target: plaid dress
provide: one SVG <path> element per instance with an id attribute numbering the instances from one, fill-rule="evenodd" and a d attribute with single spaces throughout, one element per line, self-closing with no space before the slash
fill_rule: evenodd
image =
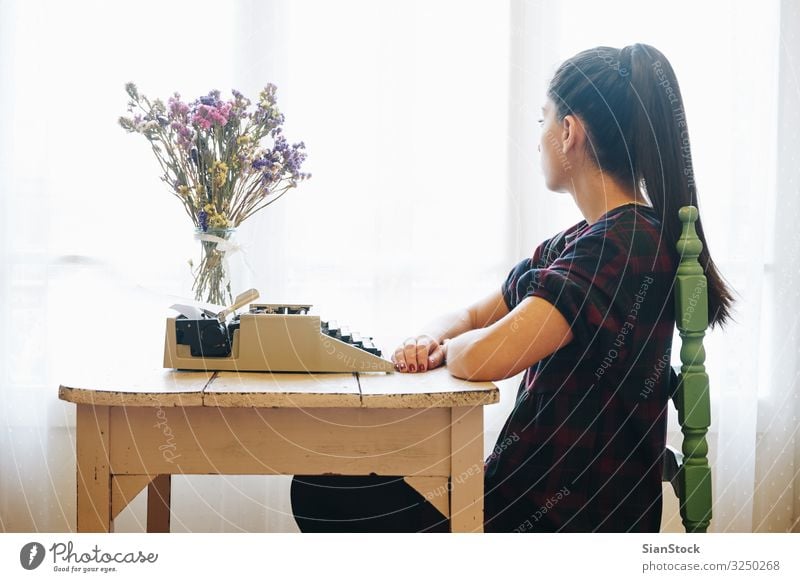
<path id="1" fill-rule="evenodd" d="M 510 311 L 528 296 L 539 296 L 555 306 L 571 325 L 574 341 L 526 370 L 514 407 L 485 466 L 485 531 L 656 532 L 660 528 L 662 464 L 666 437 L 666 417 L 670 381 L 670 352 L 675 322 L 672 287 L 679 258 L 673 244 L 661 242 L 661 224 L 656 212 L 649 207 L 628 205 L 612 209 L 591 226 L 584 220 L 539 245 L 532 256 L 513 267 L 501 290 Z"/>

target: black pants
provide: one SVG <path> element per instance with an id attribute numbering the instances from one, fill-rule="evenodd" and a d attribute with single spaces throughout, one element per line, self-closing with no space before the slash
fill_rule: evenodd
<path id="1" fill-rule="evenodd" d="M 426 532 L 449 532 L 449 521 L 435 507 L 400 477 L 374 476 L 295 476 L 291 485 L 291 501 L 294 517 L 301 532 L 334 533 L 392 532 L 397 533 Z"/>

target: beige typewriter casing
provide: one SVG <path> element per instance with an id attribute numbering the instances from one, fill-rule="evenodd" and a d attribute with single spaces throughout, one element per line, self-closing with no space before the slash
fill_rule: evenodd
<path id="1" fill-rule="evenodd" d="M 391 362 L 345 342 L 322 333 L 319 316 L 306 314 L 244 313 L 240 315 L 240 328 L 233 331 L 231 355 L 226 357 L 200 357 L 191 355 L 190 346 L 177 343 L 175 317 L 167 317 L 164 356 L 164 367 L 191 370 L 302 372 L 361 372 L 374 371 L 391 372 L 395 369 Z"/>

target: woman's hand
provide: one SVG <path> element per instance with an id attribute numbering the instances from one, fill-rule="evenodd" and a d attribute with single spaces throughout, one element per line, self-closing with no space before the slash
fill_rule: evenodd
<path id="1" fill-rule="evenodd" d="M 508 314 L 508 308 L 499 289 L 467 308 L 443 315 L 422 328 L 427 332 L 407 339 L 394 352 L 391 359 L 399 372 L 424 372 L 438 367 L 446 362 L 449 338 L 455 338 L 473 329 L 489 326 Z M 441 346 L 436 338 L 442 338 Z"/>
<path id="2" fill-rule="evenodd" d="M 401 372 L 423 372 L 441 366 L 445 360 L 445 348 L 429 335 L 419 335 L 421 336 L 407 338 L 393 353 L 392 360 L 397 370 Z"/>

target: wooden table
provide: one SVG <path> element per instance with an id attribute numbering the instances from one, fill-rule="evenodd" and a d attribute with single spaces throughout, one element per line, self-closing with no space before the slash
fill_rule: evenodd
<path id="1" fill-rule="evenodd" d="M 452 532 L 483 531 L 483 406 L 500 400 L 494 384 L 465 382 L 451 377 L 444 368 L 421 374 L 286 374 L 219 372 L 215 373 L 157 370 L 134 377 L 123 373 L 78 381 L 59 387 L 59 398 L 77 404 L 77 527 L 79 532 L 112 532 L 114 518 L 147 486 L 147 532 L 169 532 L 170 522 L 170 477 L 175 474 L 283 474 L 400 475 L 450 519 Z"/>

